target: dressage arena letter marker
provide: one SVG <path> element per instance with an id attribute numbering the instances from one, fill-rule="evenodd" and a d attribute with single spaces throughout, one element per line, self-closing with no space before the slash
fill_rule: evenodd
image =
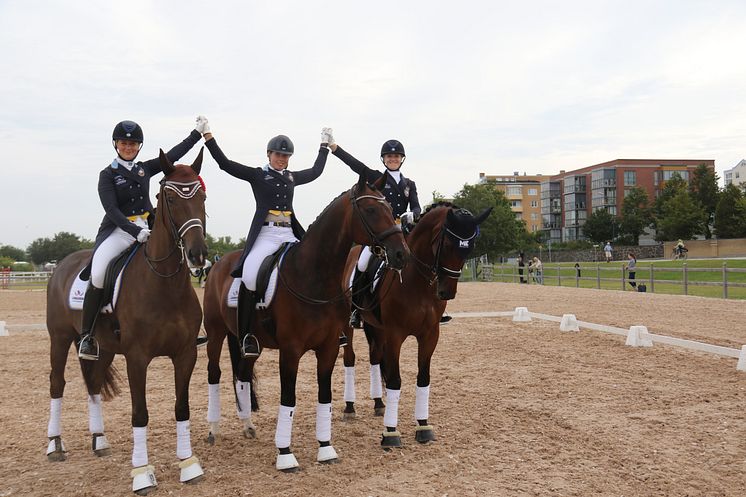
<path id="1" fill-rule="evenodd" d="M 531 316 L 526 307 L 516 307 L 514 313 L 513 318 L 513 322 L 531 322 Z"/>
<path id="2" fill-rule="evenodd" d="M 652 339 L 646 327 L 644 326 L 631 326 L 628 333 L 626 343 L 627 346 L 638 347 L 652 347 L 653 345 Z"/>
<path id="3" fill-rule="evenodd" d="M 567 332 L 575 331 L 579 331 L 579 326 L 575 314 L 563 314 L 560 324 L 560 331 Z"/>
<path id="4" fill-rule="evenodd" d="M 4 321 L 0 321 L 0 336 L 9 336 L 9 334 L 6 328 L 6 322 Z"/>

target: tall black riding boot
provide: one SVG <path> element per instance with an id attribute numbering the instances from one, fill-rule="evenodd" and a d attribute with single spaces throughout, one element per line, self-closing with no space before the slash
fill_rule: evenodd
<path id="1" fill-rule="evenodd" d="M 369 290 L 367 283 L 367 273 L 364 271 L 359 271 L 356 266 L 354 272 L 351 293 L 352 291 L 352 309 L 349 322 L 351 328 L 362 329 L 362 321 L 359 308 L 364 306 L 364 293 L 368 292 Z"/>
<path id="2" fill-rule="evenodd" d="M 105 290 L 89 285 L 85 294 L 82 313 L 81 336 L 78 351 L 78 358 L 86 360 L 98 360 L 99 356 L 99 347 L 94 335 L 95 322 L 100 311 Z"/>
<path id="3" fill-rule="evenodd" d="M 237 327 L 242 356 L 245 358 L 254 358 L 259 357 L 261 350 L 257 339 L 252 333 L 250 329 L 253 312 L 256 305 L 256 299 L 255 292 L 249 290 L 241 283 L 239 290 L 237 316 Z"/>

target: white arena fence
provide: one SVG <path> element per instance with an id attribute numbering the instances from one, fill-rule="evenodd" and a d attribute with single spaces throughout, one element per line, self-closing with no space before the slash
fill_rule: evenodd
<path id="1" fill-rule="evenodd" d="M 19 288 L 36 287 L 41 288 L 46 287 L 48 281 L 52 274 L 52 271 L 20 272 L 13 271 L 9 272 L 0 272 L 0 288 L 8 289 Z"/>

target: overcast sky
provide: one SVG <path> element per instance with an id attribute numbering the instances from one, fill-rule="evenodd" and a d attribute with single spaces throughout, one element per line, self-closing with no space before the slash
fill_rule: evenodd
<path id="1" fill-rule="evenodd" d="M 370 167 L 379 167 L 380 144 L 393 137 L 403 141 L 408 155 L 402 172 L 416 181 L 423 205 L 435 191 L 451 196 L 466 183 L 476 183 L 480 174 L 552 174 L 620 158 L 715 159 L 718 176 L 746 156 L 746 2 L 740 1 L 438 1 L 232 1 L 160 1 L 0 0 L 0 100 L 0 133 L 2 178 L 0 243 L 25 248 L 32 240 L 66 230 L 93 239 L 103 214 L 96 189 L 99 171 L 112 161 L 111 131 L 118 120 L 133 119 L 143 126 L 146 141 L 139 159 L 149 159 L 188 136 L 197 114 L 206 115 L 227 157 L 252 167 L 265 164 L 267 139 L 283 132 L 296 143 L 290 170 L 310 167 L 316 156 L 321 126 L 333 126 L 337 142 Z M 202 173 L 207 185 L 208 231 L 215 236 L 245 237 L 254 209 L 250 185 L 221 172 L 208 153 Z M 295 210 L 306 227 L 335 196 L 352 185 L 356 177 L 333 155 L 320 179 L 295 190 Z M 198 151 L 197 146 L 180 162 L 191 163 Z"/>

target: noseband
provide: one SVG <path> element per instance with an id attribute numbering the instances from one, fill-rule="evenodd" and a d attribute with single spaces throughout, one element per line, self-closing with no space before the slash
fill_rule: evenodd
<path id="1" fill-rule="evenodd" d="M 383 245 L 383 241 L 393 234 L 402 232 L 401 225 L 395 224 L 379 234 L 375 234 L 363 215 L 358 204 L 359 201 L 365 199 L 372 199 L 383 204 L 392 212 L 391 208 L 383 195 L 367 195 L 355 196 L 357 185 L 350 191 L 351 202 L 354 210 L 359 217 L 367 233 L 371 240 L 371 252 L 375 255 L 383 259 L 385 264 L 388 264 L 386 249 Z"/>
<path id="2" fill-rule="evenodd" d="M 461 268 L 454 270 L 444 266 L 440 262 L 445 236 L 448 234 L 455 239 L 459 240 L 459 243 L 466 242 L 467 244 L 477 237 L 479 230 L 478 226 L 471 236 L 464 238 L 447 228 L 446 223 L 444 223 L 437 237 L 439 239 L 434 262 L 431 266 L 421 261 L 412 254 L 412 257 L 421 265 L 429 268 L 429 272 L 430 276 L 423 275 L 428 280 L 431 286 L 442 277 L 458 280 L 462 273 Z"/>
<path id="3" fill-rule="evenodd" d="M 203 223 L 200 219 L 194 218 L 187 220 L 178 228 L 176 227 L 168 200 L 164 199 L 166 210 L 166 214 L 174 243 L 168 254 L 164 257 L 159 259 L 149 257 L 147 253 L 147 245 L 144 247 L 145 251 L 145 258 L 150 269 L 157 275 L 164 278 L 168 278 L 177 274 L 181 269 L 184 264 L 185 259 L 183 237 L 191 228 L 199 228 L 204 234 L 204 227 Z M 181 198 L 187 200 L 193 198 L 202 187 L 202 183 L 199 180 L 191 182 L 184 182 L 168 181 L 164 179 L 161 182 L 163 192 L 168 189 L 173 192 Z M 168 274 L 160 273 L 153 265 L 153 263 L 161 262 L 169 258 L 178 248 L 181 253 L 181 258 L 176 270 Z"/>

